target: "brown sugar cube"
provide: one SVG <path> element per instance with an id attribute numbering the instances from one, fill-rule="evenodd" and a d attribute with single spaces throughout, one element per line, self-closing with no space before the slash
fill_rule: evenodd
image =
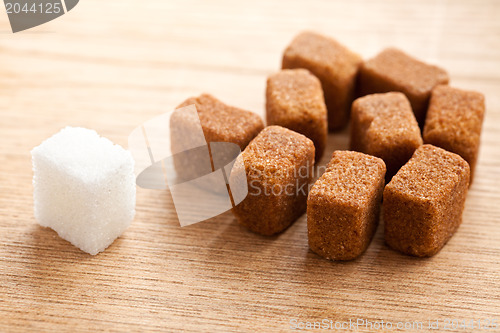
<path id="1" fill-rule="evenodd" d="M 195 178 L 213 171 L 215 166 L 213 152 L 208 149 L 207 143 L 222 142 L 235 143 L 242 151 L 248 144 L 264 127 L 262 119 L 257 114 L 231 106 L 225 104 L 209 94 L 203 94 L 198 97 L 190 98 L 183 102 L 172 115 L 170 120 L 171 148 L 173 154 L 173 162 L 179 177 L 185 179 Z M 217 156 L 216 163 L 221 164 L 223 160 L 227 162 L 236 158 L 234 149 L 225 149 L 220 155 L 226 154 L 229 156 Z M 182 108 L 193 104 L 196 105 L 197 115 Z M 204 138 L 200 137 L 200 125 Z"/>
<path id="2" fill-rule="evenodd" d="M 422 145 L 422 140 L 419 127 L 411 108 L 410 104 L 406 96 L 399 92 L 389 92 L 391 93 L 375 94 L 369 95 L 356 99 L 352 105 L 351 120 L 351 149 L 375 156 L 383 159 L 387 168 L 386 179 L 388 182 L 395 173 L 410 159 L 415 150 Z"/>
<path id="3" fill-rule="evenodd" d="M 178 106 L 179 108 L 193 104 L 196 106 L 200 122 L 207 142 L 231 142 L 237 144 L 242 151 L 248 144 L 264 127 L 262 119 L 257 114 L 231 106 L 225 104 L 209 94 L 203 94 L 198 97 L 193 97 L 188 99 Z"/>
<path id="4" fill-rule="evenodd" d="M 423 134 L 424 142 L 443 148 L 451 152 L 458 154 L 468 162 L 471 170 L 471 183 L 472 181 L 479 150 L 481 132 L 485 109 L 485 100 L 483 94 L 476 92 L 462 90 L 443 85 L 440 85 L 433 89 L 430 100 L 429 107 Z"/>
<path id="5" fill-rule="evenodd" d="M 285 127 L 304 135 L 311 139 L 315 146 L 317 163 L 323 154 L 325 148 L 327 135 L 327 113 L 320 81 L 308 71 L 304 69 L 295 69 L 293 70 L 283 70 L 270 76 L 267 81 L 266 98 L 266 116 L 268 125 L 277 125 Z"/>
<path id="6" fill-rule="evenodd" d="M 269 126 L 264 129 L 247 147 L 237 160 L 243 159 L 247 179 L 248 194 L 242 202 L 233 208 L 233 212 L 240 222 L 254 232 L 264 235 L 271 235 L 282 231 L 290 225 L 305 212 L 308 188 L 313 172 L 315 150 L 313 142 L 303 135 L 279 126 Z"/>
<path id="7" fill-rule="evenodd" d="M 416 59 L 399 50 L 392 48 L 388 48 L 383 51 L 374 58 L 367 61 L 360 67 L 359 82 L 359 91 L 361 95 L 394 91 L 398 91 L 403 93 L 408 97 L 417 120 L 422 127 L 424 123 L 427 107 L 431 91 L 437 84 L 447 84 L 449 80 L 448 75 L 446 71 L 436 66 L 427 64 Z"/>
<path id="8" fill-rule="evenodd" d="M 467 162 L 458 155 L 431 145 L 423 145 L 416 150 L 413 156 L 392 179 L 385 188 L 383 198 L 383 214 L 385 226 L 385 241 L 392 248 L 403 253 L 420 257 L 427 257 L 435 255 L 449 240 L 461 224 L 464 205 L 468 188 L 470 168 Z"/>
<path id="9" fill-rule="evenodd" d="M 362 61 L 361 57 L 348 49 L 333 39 L 313 32 L 304 32 L 295 37 L 284 53 L 282 63 L 282 69 L 305 68 L 321 80 L 325 100 L 328 111 L 328 125 L 330 130 L 337 130 L 342 128 L 347 124 L 350 110 L 350 106 L 354 98 L 355 82 L 359 67 Z"/>
<path id="10" fill-rule="evenodd" d="M 327 259 L 338 260 L 351 260 L 361 255 L 367 248 L 374 234 L 378 224 L 386 168 L 382 159 L 357 152 L 347 151 L 335 151 L 326 171 L 313 186 L 310 192 L 307 203 L 307 221 L 309 246 L 312 251 Z"/>

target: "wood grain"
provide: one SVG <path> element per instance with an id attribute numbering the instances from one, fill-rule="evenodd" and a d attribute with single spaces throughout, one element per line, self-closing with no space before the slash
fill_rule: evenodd
<path id="1" fill-rule="evenodd" d="M 396 322 L 454 319 L 500 321 L 500 150 L 497 145 L 500 138 L 500 7 L 497 1 L 434 0 L 412 1 L 289 1 L 280 3 L 263 0 L 241 3 L 230 1 L 109 1 L 84 0 L 67 15 L 25 33 L 10 34 L 6 12 L 0 12 L 0 331 L 207 331 L 288 331 L 291 319 L 302 321 L 365 319 Z M 252 234 L 238 225 L 230 212 L 193 226 L 180 229 L 169 192 L 138 189 L 136 218 L 130 228 L 106 251 L 92 258 L 58 237 L 56 233 L 37 224 L 33 216 L 30 149 L 66 125 L 86 126 L 126 147 L 128 132 L 143 122 L 170 109 L 189 96 L 208 91 L 225 102 L 263 114 L 265 78 L 280 67 L 281 52 L 297 32 L 309 28 L 332 36 L 368 58 L 390 44 L 429 62 L 438 63 L 450 72 L 453 86 L 481 91 L 487 96 L 487 110 L 476 178 L 469 192 L 462 226 L 444 249 L 432 259 L 414 259 L 389 250 L 383 242 L 381 227 L 367 252 L 356 261 L 340 263 L 326 261 L 308 251 L 305 216 L 278 237 L 268 238 Z M 348 147 L 346 132 L 331 135 L 323 163 L 333 150 Z M 473 331 L 469 328 L 451 331 Z"/>

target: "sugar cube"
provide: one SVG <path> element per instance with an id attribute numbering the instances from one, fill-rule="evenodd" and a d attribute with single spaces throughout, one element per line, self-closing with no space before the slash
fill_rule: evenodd
<path id="1" fill-rule="evenodd" d="M 129 152 L 105 138 L 99 136 L 95 131 L 83 128 L 66 127 L 32 150 L 35 217 L 41 226 L 52 228 L 63 238 L 85 252 L 94 255 L 106 249 L 130 224 L 135 214 L 136 191 L 134 169 L 134 160 Z"/>
<path id="2" fill-rule="evenodd" d="M 335 151 L 325 173 L 318 179 L 311 189 L 307 202 L 307 215 L 308 241 L 311 250 L 324 258 L 334 260 L 352 260 L 364 253 L 371 241 L 378 225 L 381 202 L 386 169 L 383 159 L 357 152 L 347 151 Z"/>
<path id="3" fill-rule="evenodd" d="M 396 173 L 411 157 L 413 153 L 422 143 L 423 145 L 419 127 L 407 98 L 403 93 L 397 92 L 388 92 L 390 93 L 373 94 L 358 98 L 352 105 L 351 122 L 351 149 L 382 158 L 386 164 L 387 169 L 386 176 L 388 182 Z"/>
<path id="4" fill-rule="evenodd" d="M 470 167 L 471 182 L 472 182 L 479 151 L 481 130 L 484 117 L 485 107 L 485 100 L 484 95 L 478 92 L 459 89 L 445 85 L 441 85 L 434 88 L 432 92 L 427 116 L 423 134 L 425 143 L 431 144 L 445 149 L 451 152 L 458 154 L 468 162 Z"/>
<path id="5" fill-rule="evenodd" d="M 390 247 L 403 253 L 419 257 L 429 257 L 435 255 L 446 243 L 451 238 L 462 222 L 462 215 L 468 188 L 470 171 L 468 163 L 458 155 L 428 144 L 425 144 L 417 149 L 412 157 L 398 172 L 384 189 L 383 198 L 383 215 L 385 226 L 385 241 Z"/>
<path id="6" fill-rule="evenodd" d="M 248 190 L 248 195 L 241 203 L 234 207 L 233 211 L 240 223 L 254 232 L 264 235 L 272 235 L 283 231 L 305 212 L 308 189 L 313 173 L 315 149 L 312 141 L 303 135 L 280 126 L 269 126 L 259 133 L 250 143 L 238 158 L 237 164 L 244 168 L 247 176 Z"/>
<path id="7" fill-rule="evenodd" d="M 170 119 L 171 149 L 174 154 L 173 162 L 178 176 L 182 179 L 192 179 L 197 177 L 201 174 L 207 174 L 213 171 L 213 153 L 205 144 L 216 142 L 227 142 L 236 144 L 242 151 L 249 143 L 265 126 L 260 116 L 252 112 L 228 105 L 209 94 L 203 94 L 197 97 L 191 97 L 180 104 Z M 221 154 L 229 156 L 218 156 L 221 161 L 233 159 L 232 150 L 226 150 Z M 204 137 L 203 147 L 194 150 L 189 150 L 200 145 L 198 133 L 201 126 Z M 193 103 L 196 107 L 197 115 L 185 108 Z"/>
<path id="8" fill-rule="evenodd" d="M 329 130 L 338 130 L 343 128 L 347 124 L 350 111 L 350 106 L 354 97 L 356 79 L 362 60 L 359 55 L 351 51 L 341 44 L 332 38 L 308 31 L 298 34 L 284 52 L 282 60 L 282 68 L 286 69 L 303 68 L 307 69 L 321 81 L 328 113 L 328 122 Z"/>
<path id="9" fill-rule="evenodd" d="M 327 136 L 327 111 L 324 100 L 322 87 L 320 81 L 306 69 L 295 69 L 291 70 L 283 70 L 270 76 L 267 81 L 266 96 L 266 118 L 268 126 L 273 125 L 283 126 L 306 136 L 312 140 L 315 146 L 316 154 L 316 162 L 320 160 L 325 149 Z"/>
<path id="10" fill-rule="evenodd" d="M 364 62 L 360 69 L 359 78 L 359 91 L 361 95 L 394 91 L 398 91 L 404 93 L 408 98 L 410 102 L 416 118 L 420 125 L 424 125 L 428 102 L 432 89 L 439 84 L 447 84 L 449 80 L 447 72 L 442 68 L 422 62 L 395 48 L 389 48 L 384 50 L 375 57 Z"/>

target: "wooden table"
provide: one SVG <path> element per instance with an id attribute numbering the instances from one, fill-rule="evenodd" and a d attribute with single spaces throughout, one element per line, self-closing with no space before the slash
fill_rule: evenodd
<path id="1" fill-rule="evenodd" d="M 468 325 L 495 319 L 500 326 L 500 68 L 500 4 L 496 1 L 356 1 L 288 1 L 282 3 L 260 0 L 238 4 L 234 1 L 112 1 L 84 0 L 66 16 L 24 33 L 12 34 L 3 9 L 0 18 L 0 331 L 93 331 L 98 330 L 119 331 L 286 331 L 300 322 L 359 320 L 409 323 L 439 320 L 441 331 L 446 319 L 465 320 Z M 438 63 L 449 71 L 453 86 L 481 91 L 487 96 L 487 110 L 476 177 L 468 195 L 462 226 L 441 253 L 430 259 L 416 259 L 396 253 L 385 246 L 380 227 L 368 251 L 358 260 L 342 263 L 325 261 L 308 250 L 305 216 L 278 237 L 268 238 L 253 234 L 238 225 L 230 212 L 196 225 L 180 229 L 170 195 L 164 191 L 137 189 L 137 214 L 130 228 L 109 249 L 96 256 L 89 256 L 58 237 L 54 231 L 38 226 L 33 215 L 31 149 L 66 125 L 88 127 L 126 147 L 128 133 L 142 122 L 169 110 L 189 96 L 208 92 L 231 104 L 263 114 L 266 76 L 280 68 L 281 54 L 295 34 L 307 28 L 330 35 L 368 58 L 387 46 L 395 46 L 429 62 Z M 330 135 L 326 157 L 334 150 L 347 148 L 347 132 Z M 451 331 L 472 331 L 471 326 Z M 376 331 L 362 326 L 359 331 Z"/>

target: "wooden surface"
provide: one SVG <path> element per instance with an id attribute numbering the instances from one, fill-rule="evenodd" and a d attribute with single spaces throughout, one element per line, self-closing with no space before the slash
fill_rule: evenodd
<path id="1" fill-rule="evenodd" d="M 4 10 L 0 13 L 0 331 L 46 330 L 173 331 L 281 331 L 290 329 L 290 321 L 357 320 L 404 322 L 453 319 L 500 321 L 500 66 L 500 6 L 498 1 L 383 1 L 287 1 L 282 3 L 260 0 L 238 4 L 234 1 L 109 1 L 84 0 L 67 15 L 26 33 L 11 34 Z M 168 192 L 138 189 L 136 218 L 130 228 L 102 254 L 89 256 L 58 237 L 54 231 L 38 226 L 33 215 L 31 149 L 66 125 L 85 126 L 125 146 L 129 132 L 144 121 L 169 110 L 189 96 L 208 91 L 225 102 L 263 114 L 265 77 L 279 68 L 282 51 L 296 33 L 306 28 L 329 34 L 367 58 L 387 46 L 394 45 L 422 59 L 439 64 L 449 71 L 453 86 L 484 92 L 488 103 L 477 174 L 468 195 L 463 223 L 448 245 L 432 259 L 416 259 L 391 251 L 384 245 L 381 226 L 367 252 L 357 260 L 340 264 L 324 260 L 308 251 L 305 216 L 278 237 L 267 238 L 252 234 L 237 224 L 230 212 L 191 227 L 180 228 Z M 346 132 L 330 136 L 326 154 L 347 146 Z"/>

